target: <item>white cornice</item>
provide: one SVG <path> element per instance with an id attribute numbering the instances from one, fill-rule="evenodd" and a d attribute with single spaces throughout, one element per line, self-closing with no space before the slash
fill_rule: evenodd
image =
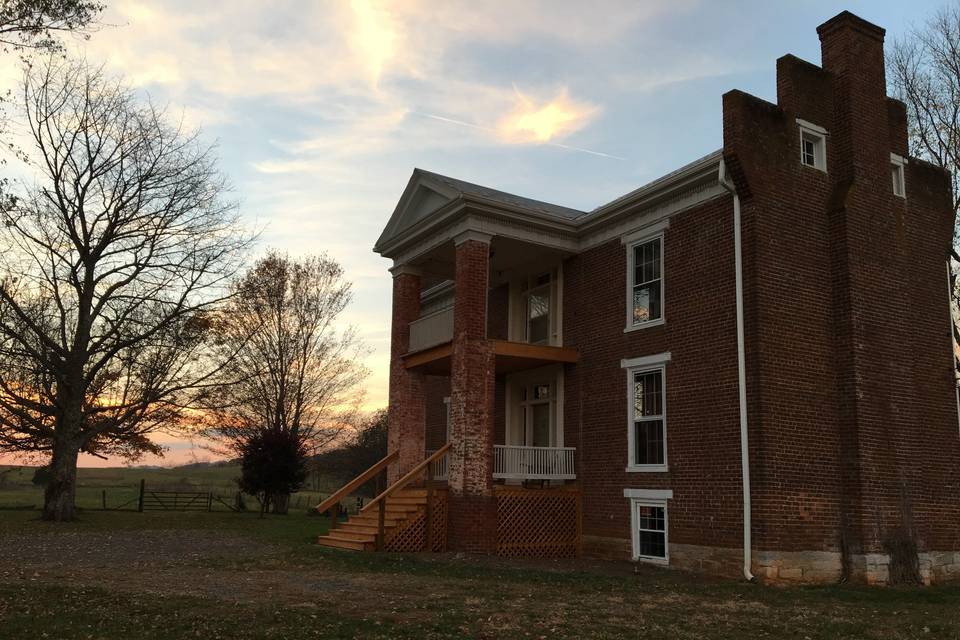
<path id="1" fill-rule="evenodd" d="M 388 231 L 400 214 L 401 204 L 375 246 L 375 251 L 400 263 L 406 262 L 466 232 L 508 237 L 571 253 L 577 253 L 664 220 L 685 210 L 727 193 L 719 182 L 722 154 L 718 151 L 596 209 L 591 213 L 578 218 L 564 218 L 546 213 L 469 194 L 461 194 L 409 226 L 389 236 Z M 401 201 L 403 205 L 410 200 L 412 193 L 409 185 Z"/>

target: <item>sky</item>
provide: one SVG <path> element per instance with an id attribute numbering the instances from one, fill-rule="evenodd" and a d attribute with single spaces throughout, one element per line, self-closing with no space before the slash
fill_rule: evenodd
<path id="1" fill-rule="evenodd" d="M 214 143 L 247 224 L 262 231 L 260 250 L 279 249 L 294 255 L 326 252 L 341 263 L 353 285 L 354 301 L 342 321 L 356 327 L 369 349 L 366 407 L 386 405 L 389 355 L 391 281 L 388 262 L 371 251 L 415 167 L 587 211 L 721 147 L 721 95 L 736 88 L 775 102 L 775 59 L 788 52 L 820 64 L 816 26 L 846 8 L 887 29 L 887 41 L 898 38 L 944 4 L 930 1 L 724 0 L 498 0 L 485 2 L 452 0 L 208 1 L 107 0 L 103 26 L 86 41 L 67 39 L 70 51 L 117 74 Z M 163 459 L 145 458 L 139 464 L 178 464 L 212 457 L 182 437 L 156 436 L 169 450 Z M 81 466 L 118 465 L 86 456 Z M 19 75 L 11 67 L 0 74 L 9 84 Z"/>

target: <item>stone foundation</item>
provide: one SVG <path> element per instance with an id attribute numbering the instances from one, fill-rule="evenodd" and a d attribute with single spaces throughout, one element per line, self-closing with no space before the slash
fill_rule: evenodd
<path id="1" fill-rule="evenodd" d="M 816 551 L 754 551 L 752 558 L 752 572 L 756 578 L 766 583 L 779 584 L 796 583 L 813 584 L 838 583 L 842 576 L 842 558 L 840 552 Z"/>
<path id="2" fill-rule="evenodd" d="M 840 582 L 842 576 L 842 558 L 840 552 L 818 551 L 754 551 L 752 558 L 752 573 L 760 581 L 767 584 L 827 584 Z M 732 578 L 742 577 L 742 549 L 727 548 L 670 543 L 670 567 L 710 575 Z M 960 583 L 960 552 L 929 551 L 919 553 L 920 574 L 924 584 Z M 862 554 L 851 557 L 851 582 L 879 586 L 889 584 L 889 556 L 885 554 Z M 627 539 L 593 536 L 583 536 L 583 553 L 585 557 L 612 560 L 629 560 L 631 556 L 631 541 Z"/>
<path id="3" fill-rule="evenodd" d="M 919 572 L 922 582 L 927 585 L 960 582 L 960 552 L 931 551 L 918 553 Z M 869 584 L 886 585 L 889 581 L 889 573 L 890 557 L 886 554 L 864 554 L 855 556 L 852 560 L 852 579 Z"/>

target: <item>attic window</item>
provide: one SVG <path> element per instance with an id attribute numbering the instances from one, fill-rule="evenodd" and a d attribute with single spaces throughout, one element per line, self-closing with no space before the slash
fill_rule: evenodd
<path id="1" fill-rule="evenodd" d="M 890 153 L 890 161 L 892 185 L 894 195 L 902 198 L 906 198 L 905 185 L 905 169 L 906 159 L 896 154 Z"/>
<path id="2" fill-rule="evenodd" d="M 799 126 L 800 134 L 800 157 L 802 164 L 826 172 L 826 130 L 814 124 L 798 119 L 797 122 Z"/>

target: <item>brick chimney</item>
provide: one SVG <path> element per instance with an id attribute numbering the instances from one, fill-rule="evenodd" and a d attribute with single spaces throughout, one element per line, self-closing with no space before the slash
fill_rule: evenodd
<path id="1" fill-rule="evenodd" d="M 885 30 L 845 10 L 817 28 L 821 42 L 822 68 L 833 76 L 834 102 L 834 130 L 830 132 L 832 145 L 838 161 L 835 176 L 841 180 L 853 178 L 866 183 L 876 179 L 887 181 L 890 149 L 883 45 Z"/>

